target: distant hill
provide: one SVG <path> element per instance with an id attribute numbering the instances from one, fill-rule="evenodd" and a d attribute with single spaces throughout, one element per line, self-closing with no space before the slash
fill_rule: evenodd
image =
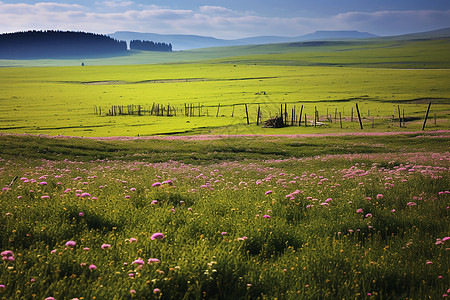
<path id="1" fill-rule="evenodd" d="M 0 34 L 0 58 L 15 59 L 55 58 L 74 57 L 89 57 L 107 55 L 114 55 L 127 51 L 126 42 L 116 40 L 108 36 L 104 35 L 83 32 L 61 31 L 28 31 L 26 32 L 20 32 Z"/>
<path id="2" fill-rule="evenodd" d="M 144 33 L 125 31 L 119 31 L 108 35 L 111 37 L 117 39 L 124 40 L 128 42 L 132 40 L 151 40 L 157 42 L 162 42 L 171 43 L 174 50 L 185 50 L 189 49 L 213 47 L 235 46 L 259 44 L 286 43 L 314 40 L 331 40 L 354 39 L 361 39 L 377 37 L 377 36 L 366 32 L 350 31 L 318 31 L 306 35 L 295 37 L 266 36 L 252 37 L 240 39 L 227 40 L 210 37 L 194 35 L 163 35 L 152 33 Z"/>
<path id="3" fill-rule="evenodd" d="M 416 33 L 401 35 L 385 37 L 380 37 L 380 39 L 389 40 L 404 40 L 425 39 L 433 39 L 437 38 L 450 37 L 450 28 L 442 28 L 444 29 L 440 29 L 431 31 Z"/>

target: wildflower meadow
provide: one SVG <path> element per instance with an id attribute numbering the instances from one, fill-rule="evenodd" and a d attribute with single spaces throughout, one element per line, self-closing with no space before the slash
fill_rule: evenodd
<path id="1" fill-rule="evenodd" d="M 441 299 L 450 295 L 450 238 L 449 131 L 391 135 L 363 136 L 321 136 L 307 137 L 245 136 L 221 139 L 167 138 L 112 140 L 5 135 L 0 136 L 0 253 L 0 299 L 326 299 Z"/>

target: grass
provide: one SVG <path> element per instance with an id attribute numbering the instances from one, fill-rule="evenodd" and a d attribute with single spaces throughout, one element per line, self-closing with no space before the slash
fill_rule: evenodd
<path id="1" fill-rule="evenodd" d="M 28 67 L 0 68 L 0 215 L 0 299 L 201 299 L 247 299 L 402 298 L 435 299 L 448 296 L 449 202 L 448 63 L 448 39 L 420 41 L 347 42 L 252 46 L 230 48 L 216 48 L 166 54 L 136 53 L 125 57 L 88 60 L 85 68 L 76 60 L 0 61 L 0 65 Z M 268 129 L 255 125 L 257 105 L 261 106 L 264 119 L 277 114 L 281 103 L 287 103 L 289 108 L 302 106 L 310 121 L 316 107 L 323 121 L 338 110 L 345 118 L 342 128 L 335 120 L 322 127 L 309 126 Z M 113 105 L 141 105 L 148 108 L 154 102 L 179 108 L 177 117 L 94 115 L 94 105 L 106 110 Z M 204 117 L 179 116 L 184 103 L 202 104 Z M 360 107 L 365 129 L 348 119 L 357 102 Z M 428 102 L 433 101 L 426 131 L 420 131 Z M 398 106 L 405 111 L 406 125 L 398 127 Z M 165 135 L 169 137 L 131 138 L 111 138 L 107 137 Z M 246 126 L 244 104 L 248 104 L 251 124 Z M 56 135 L 105 137 L 92 139 L 61 137 Z M 151 239 L 154 233 L 164 234 L 163 240 Z M 254 134 L 258 136 L 236 136 L 232 134 Z M 147 64 L 181 61 L 176 64 Z"/>
<path id="2" fill-rule="evenodd" d="M 86 67 L 81 67 L 79 62 L 54 60 L 17 62 L 4 60 L 0 65 L 22 65 L 29 67 L 0 68 L 0 132 L 79 136 L 132 136 L 206 134 L 284 134 L 330 132 L 349 132 L 360 130 L 357 122 L 350 123 L 352 108 L 356 119 L 355 103 L 359 104 L 366 131 L 415 131 L 421 129 L 428 102 L 433 103 L 427 128 L 435 130 L 448 129 L 448 106 L 450 102 L 448 56 L 448 38 L 424 40 L 396 41 L 377 40 L 361 41 L 314 42 L 245 46 L 203 49 L 170 53 L 133 53 L 127 56 L 88 61 Z M 279 114 L 280 104 L 288 103 L 289 114 L 295 105 L 297 115 L 302 105 L 309 121 L 313 120 L 315 107 L 319 112 L 320 118 L 329 125 L 319 128 L 293 127 L 275 130 L 256 127 L 257 106 L 262 108 L 262 121 Z M 154 103 L 174 106 L 178 112 L 178 117 L 130 116 L 111 117 L 105 115 L 113 105 L 140 105 L 149 112 Z M 202 117 L 182 117 L 185 103 L 202 106 Z M 401 129 L 398 123 L 398 105 L 408 120 Z M 344 117 L 342 129 L 335 118 L 331 124 L 328 119 L 330 115 L 334 118 L 339 112 Z M 244 104 L 248 104 L 250 126 L 247 126 Z M 102 116 L 94 115 L 94 107 L 102 107 Z M 48 67 L 56 65 L 72 65 L 64 67 Z"/>
<path id="3" fill-rule="evenodd" d="M 0 193 L 0 251 L 12 250 L 14 261 L 3 260 L 0 266 L 0 299 L 20 298 L 93 299 L 178 299 L 205 298 L 237 299 L 276 298 L 280 299 L 355 298 L 439 298 L 448 293 L 447 239 L 449 225 L 448 166 L 448 133 L 418 133 L 401 135 L 314 137 L 303 139 L 280 137 L 248 137 L 206 140 L 161 138 L 129 141 L 47 138 L 28 136 L 0 136 L 2 167 L 0 171 L 0 181 L 4 187 Z M 152 241 L 151 236 L 157 232 L 164 233 L 165 239 Z M 67 241 L 75 241 L 75 247 L 65 246 Z M 147 264 L 152 257 L 161 261 Z"/>
<path id="4" fill-rule="evenodd" d="M 186 134 L 210 133 L 210 131 L 260 133 L 313 133 L 317 129 L 305 128 L 293 128 L 276 131 L 255 126 L 257 106 L 261 104 L 263 120 L 278 114 L 280 103 L 289 103 L 289 110 L 295 105 L 299 114 L 301 104 L 310 121 L 316 106 L 323 119 L 327 112 L 333 116 L 336 109 L 349 121 L 352 108 L 356 119 L 355 102 L 359 103 L 362 115 L 369 124 L 366 128 L 371 128 L 371 116 L 375 117 L 375 131 L 400 130 L 389 118 L 400 104 L 407 117 L 416 118 L 408 122 L 406 130 L 420 130 L 428 102 L 433 101 L 431 117 L 436 113 L 439 120 L 436 124 L 429 122 L 433 129 L 448 129 L 448 102 L 449 97 L 448 70 L 406 70 L 388 69 L 243 65 L 216 64 L 183 64 L 179 65 L 156 65 L 122 66 L 42 68 L 0 68 L 1 93 L 0 132 L 82 136 L 138 136 L 181 133 Z M 113 117 L 104 115 L 112 105 L 141 105 L 148 111 L 154 102 L 166 105 L 170 104 L 178 109 L 178 116 L 174 118 L 125 116 Z M 189 118 L 180 116 L 185 103 L 203 104 L 202 118 Z M 343 130 L 351 131 L 358 130 L 359 124 L 345 122 Z M 249 104 L 249 115 L 252 126 L 246 126 L 244 103 Z M 103 116 L 94 116 L 94 105 L 103 108 Z M 340 125 L 333 123 L 325 131 L 340 131 Z M 208 80 L 181 82 L 175 79 L 204 78 Z M 113 82 L 113 84 L 89 85 L 85 82 Z M 218 102 L 222 105 L 217 119 L 216 116 Z M 232 117 L 232 104 L 241 104 L 235 107 L 234 117 Z"/>

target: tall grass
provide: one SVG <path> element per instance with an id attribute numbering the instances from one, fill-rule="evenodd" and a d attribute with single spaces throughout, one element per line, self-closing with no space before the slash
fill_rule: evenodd
<path id="1" fill-rule="evenodd" d="M 22 157 L 15 157 L 2 150 L 0 176 L 3 188 L 0 194 L 0 251 L 13 251 L 13 260 L 6 253 L 0 265 L 0 298 L 41 299 L 52 297 L 59 299 L 142 299 L 178 299 L 217 298 L 225 299 L 268 298 L 290 299 L 345 298 L 439 298 L 448 293 L 449 198 L 448 183 L 449 155 L 442 147 L 427 145 L 420 151 L 415 151 L 414 137 L 404 137 L 404 154 L 385 148 L 381 152 L 327 155 L 298 149 L 286 156 L 276 155 L 264 161 L 265 151 L 276 146 L 275 142 L 253 139 L 254 144 L 265 143 L 257 153 L 205 163 L 209 151 L 220 148 L 219 141 L 202 141 L 178 143 L 161 140 L 143 142 L 137 150 L 134 142 L 123 142 L 116 145 L 120 150 L 117 158 L 99 159 L 92 153 L 101 152 L 99 145 L 107 149 L 113 144 L 84 141 L 86 156 L 65 158 L 65 153 L 45 160 L 33 155 L 33 148 L 22 147 Z M 172 152 L 178 161 L 169 159 L 152 162 L 145 157 L 125 155 L 139 152 L 144 148 L 150 152 L 169 145 L 176 147 Z M 37 142 L 37 138 L 1 137 L 13 144 L 25 146 L 25 142 Z M 239 148 L 244 138 L 222 142 L 222 149 Z M 80 140 L 60 140 L 64 147 L 80 147 Z M 199 164 L 190 160 L 184 152 L 199 154 Z M 320 145 L 326 141 L 312 137 L 309 143 Z M 164 234 L 164 239 L 150 239 L 157 232 Z M 51 144 L 55 140 L 39 139 L 42 145 Z M 341 147 L 358 143 L 342 140 Z"/>

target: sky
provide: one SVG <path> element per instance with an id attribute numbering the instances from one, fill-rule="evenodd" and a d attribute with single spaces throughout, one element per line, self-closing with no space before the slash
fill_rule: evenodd
<path id="1" fill-rule="evenodd" d="M 157 0 L 153 1 L 131 0 L 89 0 L 41 1 L 24 0 L 20 1 L 0 1 L 0 33 L 33 30 L 60 30 L 83 31 L 107 34 L 119 31 L 131 31 L 164 34 L 187 34 L 209 36 L 226 39 L 273 35 L 280 36 L 299 36 L 319 30 L 355 30 L 384 36 L 426 31 L 450 27 L 450 0 L 208 0 Z"/>

